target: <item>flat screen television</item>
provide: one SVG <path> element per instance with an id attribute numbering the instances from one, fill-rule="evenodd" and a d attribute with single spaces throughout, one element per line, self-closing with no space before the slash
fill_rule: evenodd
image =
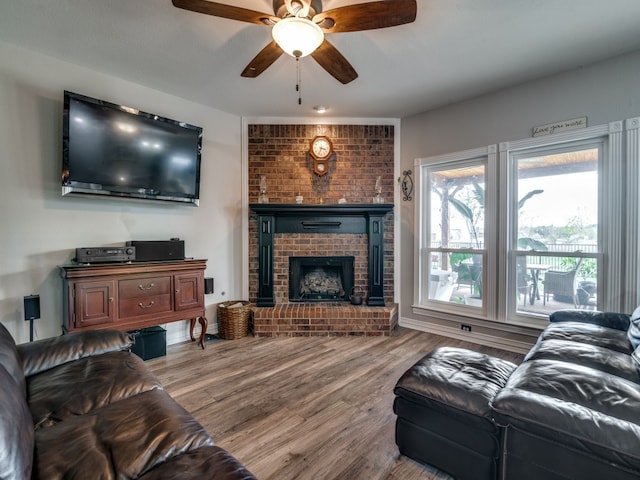
<path id="1" fill-rule="evenodd" d="M 202 128 L 196 126 L 71 92 L 64 91 L 63 129 L 62 195 L 75 194 L 88 194 L 179 202 L 195 205 L 199 204 Z"/>

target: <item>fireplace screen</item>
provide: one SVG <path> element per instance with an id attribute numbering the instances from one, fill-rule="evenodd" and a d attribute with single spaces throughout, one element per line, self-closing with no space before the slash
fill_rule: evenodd
<path id="1" fill-rule="evenodd" d="M 317 257 L 289 257 L 289 300 L 299 302 L 330 301 L 347 301 L 353 288 L 354 276 L 354 256 Z"/>

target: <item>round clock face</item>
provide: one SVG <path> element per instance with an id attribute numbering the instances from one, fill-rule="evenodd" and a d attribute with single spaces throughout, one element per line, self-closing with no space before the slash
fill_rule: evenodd
<path id="1" fill-rule="evenodd" d="M 330 143 L 328 139 L 324 137 L 319 137 L 313 140 L 312 147 L 312 151 L 315 157 L 321 159 L 325 158 L 329 156 L 331 152 L 331 147 Z"/>

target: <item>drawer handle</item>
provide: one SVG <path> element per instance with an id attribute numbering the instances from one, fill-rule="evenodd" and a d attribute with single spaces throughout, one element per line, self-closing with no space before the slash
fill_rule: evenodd
<path id="1" fill-rule="evenodd" d="M 148 305 L 144 305 L 140 302 L 139 304 L 138 302 L 138 306 L 143 309 L 151 308 L 155 303 L 152 299 Z"/>
<path id="2" fill-rule="evenodd" d="M 148 290 L 152 289 L 155 285 L 154 283 L 150 283 L 149 285 L 145 287 L 144 285 L 140 284 L 138 286 L 139 289 L 145 291 L 143 290 Z"/>

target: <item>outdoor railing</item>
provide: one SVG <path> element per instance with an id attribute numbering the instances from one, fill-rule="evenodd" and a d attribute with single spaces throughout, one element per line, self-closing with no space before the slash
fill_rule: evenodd
<path id="1" fill-rule="evenodd" d="M 564 270 L 562 263 L 563 258 L 572 257 L 574 252 L 591 253 L 597 253 L 597 245 L 592 244 L 576 243 L 548 244 L 546 242 L 547 252 L 559 253 L 557 256 L 549 257 L 536 256 L 536 251 L 532 251 L 532 255 L 528 255 L 529 259 L 529 263 L 540 263 L 548 265 L 554 270 Z M 477 245 L 470 242 L 450 242 L 446 248 L 455 249 L 480 249 L 485 248 L 483 244 Z M 433 268 L 438 268 L 439 260 L 439 254 L 434 254 L 432 265 Z M 441 248 L 440 242 L 432 242 L 431 248 Z"/>

